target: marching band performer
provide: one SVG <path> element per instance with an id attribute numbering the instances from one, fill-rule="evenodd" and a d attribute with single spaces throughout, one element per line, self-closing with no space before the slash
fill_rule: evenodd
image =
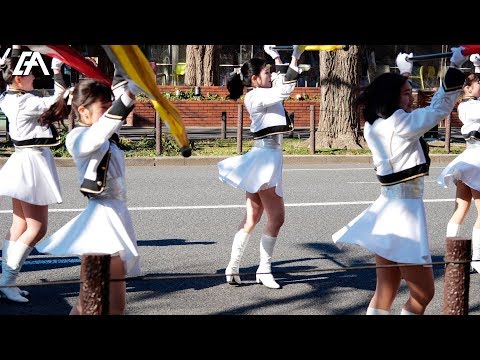
<path id="1" fill-rule="evenodd" d="M 458 236 L 462 224 L 470 208 L 471 204 L 473 198 L 477 211 L 477 218 L 472 230 L 472 260 L 480 260 L 480 99 L 480 54 L 472 54 L 469 59 L 475 67 L 475 72 L 467 74 L 464 89 L 464 96 L 461 102 L 458 106 L 458 116 L 462 123 L 461 132 L 466 141 L 466 149 L 451 162 L 449 163 L 437 178 L 437 183 L 446 188 L 453 183 L 456 185 L 456 198 L 454 211 L 447 225 L 446 234 L 447 237 L 453 237 Z M 480 261 L 478 262 L 472 262 L 472 267 L 478 272 L 480 272 Z"/>
<path id="2" fill-rule="evenodd" d="M 283 156 L 282 149 L 283 134 L 293 130 L 283 104 L 295 88 L 299 72 L 297 62 L 304 50 L 295 45 L 289 67 L 285 74 L 277 74 L 274 82 L 269 67 L 264 59 L 252 58 L 242 65 L 239 74 L 233 72 L 227 82 L 230 98 L 236 100 L 242 96 L 245 85 L 248 90 L 244 98 L 244 104 L 250 115 L 251 122 L 250 129 L 254 138 L 253 148 L 244 154 L 226 159 L 218 163 L 219 179 L 233 187 L 243 189 L 246 193 L 246 214 L 233 240 L 230 261 L 225 271 L 227 283 L 240 286 L 239 264 L 252 232 L 260 220 L 264 211 L 267 215 L 267 221 L 260 240 L 260 263 L 256 273 L 256 282 L 276 290 L 281 287 L 275 280 L 271 272 L 271 260 L 280 229 L 284 222 L 285 214 L 282 181 Z M 279 54 L 272 49 L 273 45 L 264 47 L 266 51 L 278 65 Z"/>
<path id="3" fill-rule="evenodd" d="M 117 71 L 111 88 L 98 81 L 88 79 L 77 83 L 71 95 L 71 110 L 68 117 L 79 124 L 66 137 L 66 147 L 73 158 L 77 167 L 80 190 L 88 199 L 88 204 L 85 210 L 66 224 L 52 235 L 44 239 L 36 245 L 37 251 L 60 256 L 82 256 L 90 254 L 111 254 L 110 271 L 111 279 L 123 279 L 127 276 L 139 276 L 141 272 L 136 238 L 130 214 L 126 202 L 125 165 L 124 152 L 118 148 L 118 132 L 124 121 L 133 108 L 136 94 L 139 90 L 135 85 L 120 78 Z M 125 312 L 126 285 L 125 281 L 112 281 L 110 285 L 109 306 L 109 314 L 120 315 Z M 68 114 L 66 101 L 59 101 L 54 109 L 44 114 L 45 118 Z M 79 316 L 84 312 L 82 306 L 83 291 L 81 286 L 79 297 L 70 314 Z"/>
<path id="4" fill-rule="evenodd" d="M 336 244 L 358 244 L 375 253 L 376 265 L 376 289 L 367 309 L 367 315 L 389 315 L 402 278 L 406 281 L 410 295 L 401 312 L 402 315 L 424 314 L 426 308 L 434 296 L 434 280 L 429 246 L 425 210 L 423 200 L 424 176 L 428 174 L 430 162 L 427 145 L 421 136 L 451 113 L 465 80 L 465 75 L 458 69 L 468 58 L 462 54 L 463 47 L 452 48 L 453 53 L 442 86 L 437 91 L 428 107 L 413 110 L 412 87 L 408 80 L 413 64 L 407 59 L 414 54 L 399 53 L 396 62 L 401 74 L 383 73 L 367 86 L 358 99 L 366 122 L 364 130 L 364 135 L 372 154 L 377 177 L 381 185 L 381 194 L 374 203 L 344 227 L 331 236 Z M 399 263 L 418 264 L 411 266 L 394 266 Z"/>
<path id="5" fill-rule="evenodd" d="M 48 220 L 48 205 L 63 202 L 55 162 L 49 147 L 59 145 L 57 130 L 50 120 L 43 121 L 38 118 L 64 93 L 66 86 L 60 70 L 63 63 L 56 59 L 52 59 L 51 65 L 54 81 L 54 95 L 42 97 L 31 94 L 35 77 L 32 73 L 24 75 L 13 75 L 23 48 L 19 45 L 14 45 L 10 57 L 0 64 L 3 77 L 8 86 L 8 90 L 0 96 L 0 107 L 9 120 L 9 134 L 15 147 L 15 151 L 0 171 L 0 195 L 12 198 L 13 217 L 11 226 L 3 241 L 2 258 L 2 276 L 0 280 L 0 293 L 11 301 L 24 303 L 28 302 L 28 292 L 15 287 L 17 277 L 24 263 L 36 244 L 47 232 Z M 58 119 L 61 124 L 64 119 Z"/>

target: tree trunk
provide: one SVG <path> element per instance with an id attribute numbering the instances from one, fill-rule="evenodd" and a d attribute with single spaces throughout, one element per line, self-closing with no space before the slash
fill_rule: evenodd
<path id="1" fill-rule="evenodd" d="M 355 109 L 355 102 L 358 92 L 361 73 L 361 58 L 363 46 L 350 46 L 349 51 L 320 51 L 320 78 L 321 96 L 319 124 L 316 133 L 316 140 L 315 145 L 317 149 L 322 148 L 353 149 L 366 148 L 366 143 L 360 131 L 360 115 Z"/>
<path id="2" fill-rule="evenodd" d="M 213 45 L 187 45 L 186 52 L 186 60 L 185 85 L 194 86 L 213 86 L 219 83 L 219 73 L 218 69 L 219 57 L 219 46 Z"/>
<path id="3" fill-rule="evenodd" d="M 196 73 L 195 80 L 194 86 L 201 86 L 203 81 L 203 63 L 205 52 L 205 45 L 197 45 L 194 52 L 195 58 L 195 69 Z"/>
<path id="4" fill-rule="evenodd" d="M 184 84 L 187 85 L 194 86 L 196 82 L 196 74 L 195 53 L 195 48 L 199 45 L 187 45 L 186 50 L 186 68 Z"/>
<path id="5" fill-rule="evenodd" d="M 214 84 L 215 54 L 215 47 L 212 45 L 187 45 L 186 73 L 185 74 L 185 85 L 194 86 L 209 86 Z"/>
<path id="6" fill-rule="evenodd" d="M 205 54 L 203 64 L 203 86 L 213 86 L 216 82 L 218 75 L 216 70 L 217 68 L 217 62 L 218 64 L 216 53 L 217 53 L 215 45 L 205 45 Z"/>

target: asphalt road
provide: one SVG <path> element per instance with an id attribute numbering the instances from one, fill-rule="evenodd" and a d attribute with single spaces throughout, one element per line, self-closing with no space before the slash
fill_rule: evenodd
<path id="1" fill-rule="evenodd" d="M 241 264 L 243 286 L 228 286 L 223 275 L 229 259 L 232 240 L 244 212 L 244 192 L 219 182 L 215 165 L 175 166 L 129 166 L 127 170 L 128 201 L 136 231 L 144 274 L 142 278 L 130 279 L 127 284 L 127 315 L 363 315 L 375 288 L 375 270 L 363 268 L 375 264 L 373 255 L 361 247 L 337 248 L 331 240 L 331 235 L 352 219 L 378 197 L 379 189 L 372 166 L 364 163 L 310 164 L 288 161 L 285 166 L 284 178 L 286 217 L 273 258 L 273 272 L 282 289 L 272 290 L 256 283 L 254 274 L 258 265 L 259 241 L 264 219 L 254 232 Z M 33 252 L 26 262 L 17 281 L 31 292 L 31 302 L 26 305 L 0 302 L 0 315 L 66 315 L 78 296 L 80 263 L 76 257 L 60 258 Z M 425 199 L 433 261 L 442 263 L 445 249 L 445 228 L 453 209 L 454 189 L 442 189 L 433 181 L 444 165 L 434 163 L 426 180 Z M 58 167 L 65 202 L 50 207 L 49 235 L 82 210 L 86 203 L 78 188 L 74 167 Z M 436 295 L 427 309 L 426 315 L 439 315 L 443 313 L 444 266 L 434 265 Z M 480 315 L 479 274 L 475 273 L 471 275 L 469 311 L 473 315 Z M 0 233 L 5 234 L 11 221 L 10 199 L 2 197 L 0 201 Z M 398 315 L 407 297 L 407 288 L 403 283 L 391 312 Z M 469 237 L 476 213 L 473 209 L 468 216 L 460 235 Z"/>

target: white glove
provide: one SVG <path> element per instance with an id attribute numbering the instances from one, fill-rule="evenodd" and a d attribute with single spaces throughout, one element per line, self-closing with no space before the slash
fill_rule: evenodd
<path id="1" fill-rule="evenodd" d="M 454 67 L 459 68 L 464 64 L 464 62 L 468 60 L 468 56 L 462 54 L 462 50 L 464 50 L 464 47 L 459 46 L 461 47 L 452 47 L 451 49 L 453 53 L 450 59 L 450 67 Z"/>
<path id="2" fill-rule="evenodd" d="M 410 58 L 413 57 L 413 53 L 408 54 L 400 52 L 397 56 L 396 61 L 396 66 L 398 67 L 400 74 L 408 73 L 412 74 L 413 64 Z"/>
<path id="3" fill-rule="evenodd" d="M 292 56 L 296 58 L 298 60 L 304 51 L 304 47 L 299 45 L 293 45 L 293 51 Z"/>
<path id="4" fill-rule="evenodd" d="M 480 66 L 480 54 L 477 53 L 475 54 L 470 55 L 470 58 L 469 58 L 471 62 L 472 62 L 475 67 Z"/>
<path id="5" fill-rule="evenodd" d="M 52 58 L 51 67 L 51 69 L 55 70 L 59 70 L 60 71 L 62 66 L 64 63 L 60 60 L 56 58 Z"/>
<path id="6" fill-rule="evenodd" d="M 277 46 L 275 45 L 264 45 L 264 50 L 268 55 L 274 59 L 280 56 L 278 52 L 275 50 L 273 50 L 273 47 Z"/>

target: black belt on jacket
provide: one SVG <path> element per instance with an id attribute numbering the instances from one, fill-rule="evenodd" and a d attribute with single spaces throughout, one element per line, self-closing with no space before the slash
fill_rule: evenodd
<path id="1" fill-rule="evenodd" d="M 422 176 L 428 175 L 429 171 L 429 164 L 425 163 L 414 166 L 411 168 L 407 169 L 394 173 L 386 175 L 376 175 L 381 184 L 385 186 L 393 185 L 413 179 Z"/>
<path id="2" fill-rule="evenodd" d="M 58 133 L 56 129 L 53 125 L 50 125 L 50 129 L 52 133 L 52 137 L 50 138 L 35 138 L 23 140 L 16 140 L 12 139 L 12 142 L 15 146 L 20 148 L 25 147 L 41 147 L 50 146 L 48 147 L 56 146 L 60 144 L 60 140 L 58 138 Z"/>

